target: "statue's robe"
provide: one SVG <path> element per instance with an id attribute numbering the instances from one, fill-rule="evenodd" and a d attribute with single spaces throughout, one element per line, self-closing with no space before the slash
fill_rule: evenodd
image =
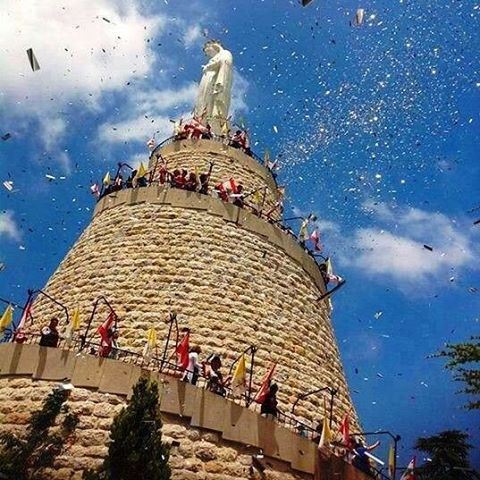
<path id="1" fill-rule="evenodd" d="M 233 58 L 229 51 L 223 49 L 212 57 L 205 67 L 204 72 L 199 87 L 195 109 L 195 117 L 204 119 L 207 123 L 213 118 L 227 120 L 231 97 L 231 92 L 233 77 Z"/>

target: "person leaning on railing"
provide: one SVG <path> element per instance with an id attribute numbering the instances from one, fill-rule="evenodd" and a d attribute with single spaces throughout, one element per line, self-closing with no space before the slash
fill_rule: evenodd
<path id="1" fill-rule="evenodd" d="M 194 346 L 190 348 L 189 357 L 189 363 L 182 380 L 191 383 L 192 385 L 196 385 L 200 374 L 200 369 L 202 368 L 202 364 L 199 361 L 199 355 L 201 352 L 200 346 Z"/>
<path id="2" fill-rule="evenodd" d="M 57 318 L 55 317 L 51 319 L 51 320 L 48 326 L 43 327 L 41 330 L 41 336 L 39 344 L 40 346 L 51 347 L 57 347 L 60 336 L 57 327 L 59 322 Z"/>
<path id="3" fill-rule="evenodd" d="M 274 417 L 278 417 L 278 402 L 276 396 L 278 390 L 278 386 L 276 383 L 272 383 L 269 388 L 265 398 L 261 405 L 261 414 L 271 415 Z"/>

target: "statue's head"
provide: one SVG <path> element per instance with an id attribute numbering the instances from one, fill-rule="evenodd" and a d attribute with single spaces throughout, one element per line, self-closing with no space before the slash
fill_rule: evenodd
<path id="1" fill-rule="evenodd" d="M 204 44 L 203 49 L 204 53 L 210 58 L 217 54 L 218 53 L 223 49 L 223 47 L 219 41 L 215 40 L 209 40 Z"/>

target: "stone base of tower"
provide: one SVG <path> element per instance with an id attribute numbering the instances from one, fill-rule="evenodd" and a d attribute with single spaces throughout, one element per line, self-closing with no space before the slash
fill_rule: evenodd
<path id="1" fill-rule="evenodd" d="M 9 431 L 22 434 L 32 412 L 38 409 L 45 398 L 61 380 L 68 378 L 75 386 L 67 400 L 72 412 L 79 414 L 80 422 L 76 430 L 74 440 L 56 460 L 55 467 L 44 472 L 46 479 L 80 480 L 85 470 L 99 468 L 108 449 L 109 432 L 113 417 L 122 409 L 140 375 L 148 375 L 163 386 L 160 407 L 162 413 L 164 441 L 171 445 L 170 465 L 172 469 L 172 479 L 226 480 L 263 478 L 272 479 L 364 480 L 363 475 L 342 461 L 342 476 L 329 473 L 331 465 L 325 468 L 323 473 L 318 470 L 318 449 L 315 443 L 249 409 L 199 388 L 184 383 L 173 377 L 164 376 L 118 360 L 102 359 L 65 350 L 9 343 L 0 345 L 0 432 Z M 251 472 L 252 456 L 264 452 L 264 477 L 258 477 Z"/>

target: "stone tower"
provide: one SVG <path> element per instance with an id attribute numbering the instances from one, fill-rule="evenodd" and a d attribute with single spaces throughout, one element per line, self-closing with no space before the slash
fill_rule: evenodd
<path id="1" fill-rule="evenodd" d="M 126 351 L 113 359 L 100 358 L 88 349 L 80 351 L 73 343 L 56 349 L 30 344 L 7 343 L 0 346 L 0 429 L 21 430 L 29 415 L 60 380 L 67 379 L 75 386 L 68 400 L 81 417 L 74 444 L 57 460 L 56 469 L 46 473 L 46 478 L 79 479 L 84 469 L 98 467 L 107 451 L 109 427 L 113 416 L 125 403 L 138 376 L 147 374 L 164 385 L 161 405 L 165 437 L 171 441 L 171 463 L 174 479 L 229 480 L 255 478 L 288 479 L 313 477 L 317 455 L 317 444 L 297 432 L 293 418 L 313 427 L 324 415 L 324 392 L 301 399 L 304 393 L 329 387 L 337 392 L 333 402 L 332 428 L 335 432 L 342 417 L 349 412 L 353 430 L 358 431 L 358 422 L 345 379 L 331 323 L 329 301 L 319 299 L 327 290 L 315 259 L 299 245 L 295 238 L 280 228 L 281 212 L 273 212 L 269 221 L 245 209 L 209 195 L 172 188 L 153 181 L 147 186 L 125 189 L 105 195 L 96 205 L 92 220 L 43 289 L 47 296 L 38 296 L 33 307 L 36 330 L 63 306 L 71 312 L 78 306 L 83 317 L 82 333 L 96 300 L 104 297 L 119 317 L 119 347 Z M 191 343 L 201 346 L 204 357 L 212 353 L 222 356 L 225 372 L 239 354 L 251 345 L 257 347 L 253 372 L 254 391 L 272 362 L 278 363 L 274 379 L 279 386 L 279 409 L 287 415 L 276 421 L 259 416 L 258 410 L 185 383 L 141 364 L 148 329 L 155 327 L 161 349 L 167 337 L 169 313 L 176 311 L 179 326 L 191 328 Z M 167 163 L 170 172 L 177 168 L 201 172 L 211 170 L 210 187 L 233 178 L 249 192 L 261 191 L 264 211 L 273 211 L 281 196 L 271 172 L 259 161 L 217 136 L 211 139 L 169 140 L 156 149 L 150 157 L 150 179 L 155 180 L 159 160 Z M 265 453 L 264 477 L 258 477 L 252 466 L 252 454 Z M 104 303 L 91 316 L 90 336 L 108 313 Z M 289 415 L 295 403 L 295 417 Z"/>
<path id="2" fill-rule="evenodd" d="M 147 330 L 154 326 L 161 341 L 166 337 L 168 313 L 173 310 L 178 313 L 179 325 L 191 328 L 191 341 L 201 346 L 204 354 L 215 353 L 221 355 L 227 367 L 249 344 L 258 347 L 255 362 L 255 382 L 257 386 L 271 362 L 278 362 L 276 381 L 280 387 L 279 395 L 280 409 L 288 414 L 296 397 L 308 391 L 328 386 L 338 389 L 333 408 L 333 430 L 337 429 L 342 416 L 348 411 L 353 418 L 354 428 L 358 426 L 346 383 L 330 319 L 329 303 L 317 300 L 325 291 L 325 286 L 315 261 L 293 238 L 274 223 L 265 221 L 249 211 L 206 195 L 152 184 L 146 187 L 122 190 L 103 197 L 98 203 L 91 222 L 49 280 L 44 291 L 71 310 L 78 306 L 85 315 L 92 310 L 92 302 L 100 296 L 107 298 L 119 316 L 120 348 L 141 353 L 145 343 Z M 249 190 L 266 187 L 265 203 L 272 206 L 279 197 L 275 181 L 268 170 L 251 157 L 216 140 L 184 140 L 172 142 L 155 151 L 150 161 L 153 168 L 159 153 L 168 163 L 169 169 L 180 167 L 204 171 L 214 161 L 211 185 L 233 177 Z M 221 478 L 208 476 L 208 464 L 214 459 L 235 472 L 235 478 L 249 478 L 241 454 L 246 446 L 225 442 L 218 433 L 213 452 L 203 454 L 205 438 L 197 429 L 191 431 L 176 418 L 167 416 L 165 423 L 166 435 L 187 440 L 190 448 L 179 453 L 181 461 L 172 456 L 175 478 Z M 80 410 L 90 416 L 85 429 L 86 441 L 76 458 L 64 458 L 64 468 L 72 474 L 99 461 L 106 450 L 108 418 L 115 413 L 107 404 L 121 405 L 124 399 L 115 388 L 92 392 L 87 388 L 79 389 L 77 402 Z M 11 388 L 31 407 L 51 388 L 48 381 L 56 377 L 38 375 L 34 379 L 4 378 L 1 391 L 8 396 Z M 313 395 L 298 403 L 295 417 L 312 423 L 323 416 L 323 396 Z M 52 317 L 52 304 L 40 296 L 34 307 L 35 319 Z M 229 448 L 231 459 L 226 461 L 215 449 Z M 290 467 L 274 466 L 272 471 L 288 472 Z M 205 476 L 194 477 L 188 474 L 195 471 Z M 99 362 L 98 357 L 88 356 L 90 361 Z M 293 469 L 291 475 L 301 475 Z"/>

